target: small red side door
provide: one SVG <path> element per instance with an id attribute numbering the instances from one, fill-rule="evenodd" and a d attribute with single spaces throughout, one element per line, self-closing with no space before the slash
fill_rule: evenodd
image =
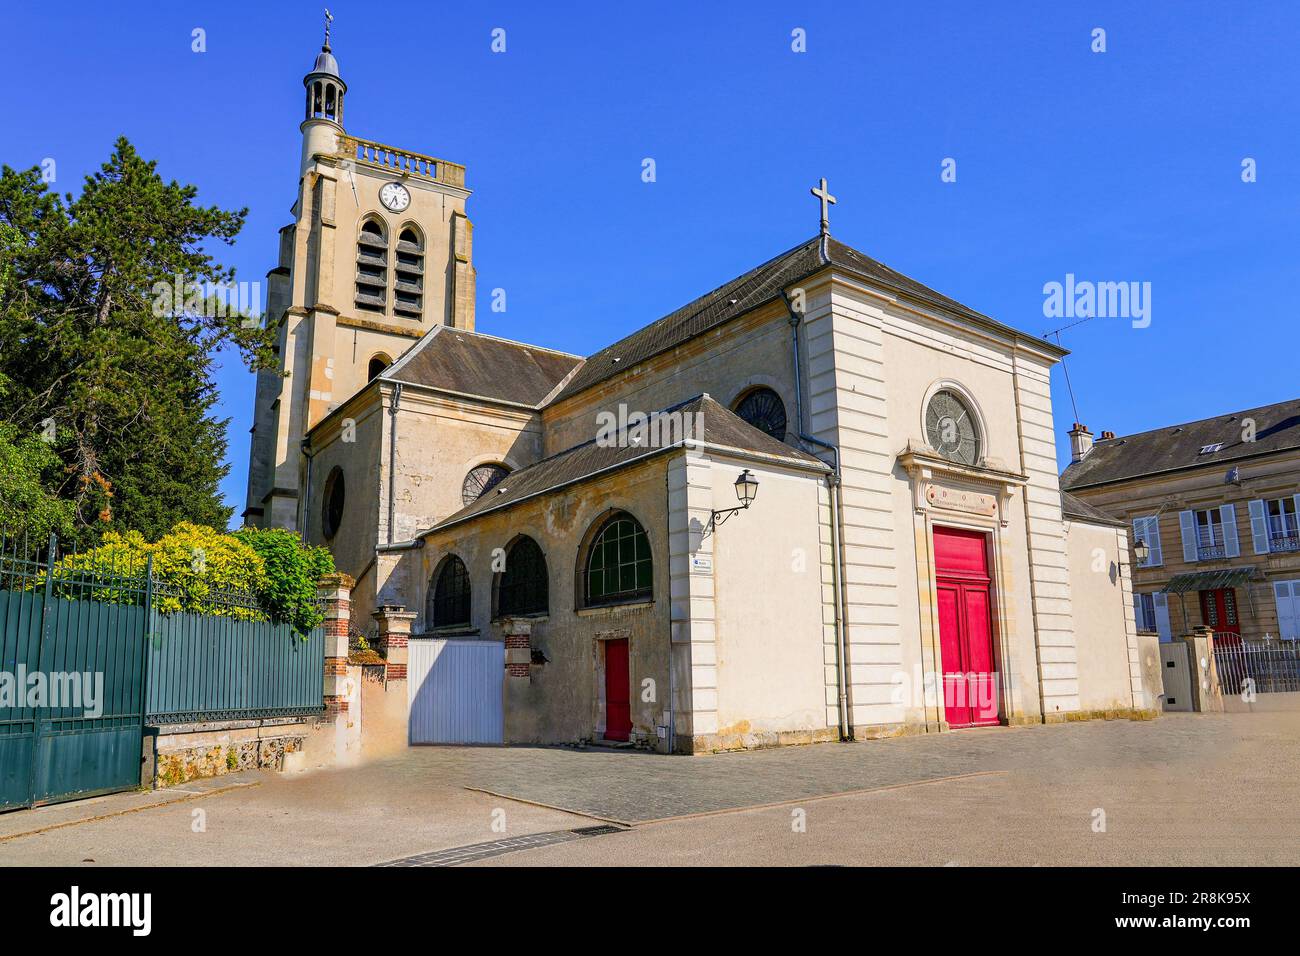
<path id="1" fill-rule="evenodd" d="M 626 639 L 605 641 L 605 690 L 606 716 L 605 739 L 625 742 L 629 738 L 631 727 L 628 643 Z"/>

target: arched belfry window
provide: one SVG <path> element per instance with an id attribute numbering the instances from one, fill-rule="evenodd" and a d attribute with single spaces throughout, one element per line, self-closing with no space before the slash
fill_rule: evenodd
<path id="1" fill-rule="evenodd" d="M 382 224 L 377 219 L 368 219 L 363 223 L 359 232 L 357 250 L 355 304 L 359 309 L 382 313 L 386 310 L 386 302 L 388 271 L 388 241 Z"/>
<path id="2" fill-rule="evenodd" d="M 646 532 L 637 520 L 625 512 L 616 512 L 605 520 L 591 540 L 582 567 L 582 603 L 587 606 L 594 606 L 645 601 L 651 598 L 653 587 L 653 561 Z"/>
<path id="3" fill-rule="evenodd" d="M 328 82 L 325 86 L 325 98 L 323 114 L 325 119 L 337 121 L 337 89 L 335 85 Z"/>
<path id="4" fill-rule="evenodd" d="M 746 392 L 737 403 L 734 410 L 740 418 L 778 440 L 784 441 L 788 425 L 785 407 L 779 395 L 772 388 L 760 387 Z"/>
<path id="5" fill-rule="evenodd" d="M 337 533 L 342 522 L 346 500 L 346 493 L 344 475 L 342 469 L 336 466 L 329 472 L 325 484 L 322 507 L 322 531 L 326 539 L 333 539 Z"/>
<path id="6" fill-rule="evenodd" d="M 391 364 L 391 360 L 387 355 L 380 353 L 371 358 L 368 364 L 367 377 L 367 382 L 371 381 L 383 373 L 386 368 Z"/>
<path id="7" fill-rule="evenodd" d="M 396 315 L 419 320 L 422 314 L 422 305 L 424 262 L 424 248 L 419 233 L 409 225 L 401 230 L 396 246 L 394 268 L 394 311 Z"/>
<path id="8" fill-rule="evenodd" d="M 498 573 L 496 583 L 496 598 L 497 616 L 543 614 L 549 611 L 549 583 L 545 557 L 539 545 L 530 537 L 520 535 L 506 552 L 504 571 Z"/>
<path id="9" fill-rule="evenodd" d="M 477 466 L 469 471 L 463 482 L 462 489 L 462 500 L 464 505 L 468 506 L 493 488 L 509 474 L 509 469 L 502 465 L 489 463 Z"/>
<path id="10" fill-rule="evenodd" d="M 440 562 L 431 579 L 426 601 L 426 627 L 431 628 L 467 625 L 471 622 L 471 585 L 465 563 L 456 555 L 449 555 Z"/>

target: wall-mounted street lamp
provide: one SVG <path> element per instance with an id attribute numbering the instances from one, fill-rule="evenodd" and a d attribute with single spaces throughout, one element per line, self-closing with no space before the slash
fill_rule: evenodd
<path id="1" fill-rule="evenodd" d="M 1144 564 L 1150 555 L 1150 548 L 1142 537 L 1135 540 L 1133 551 L 1139 565 Z"/>
<path id="2" fill-rule="evenodd" d="M 705 538 L 730 517 L 737 512 L 747 509 L 756 497 L 759 481 L 745 468 L 735 481 L 734 486 L 740 505 L 732 508 L 712 511 L 710 519 L 702 534 L 701 539 Z"/>

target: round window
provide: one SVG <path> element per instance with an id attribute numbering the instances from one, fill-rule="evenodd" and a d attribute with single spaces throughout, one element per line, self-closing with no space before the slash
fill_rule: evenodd
<path id="1" fill-rule="evenodd" d="M 940 455 L 953 461 L 970 465 L 976 464 L 980 456 L 980 441 L 973 417 L 968 407 L 955 392 L 946 389 L 936 392 L 930 400 L 925 413 L 926 436 L 929 443 Z"/>

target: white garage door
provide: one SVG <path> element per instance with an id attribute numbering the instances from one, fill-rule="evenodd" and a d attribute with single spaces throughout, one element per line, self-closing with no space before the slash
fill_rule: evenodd
<path id="1" fill-rule="evenodd" d="M 502 702 L 505 662 L 503 642 L 490 641 L 438 639 L 418 639 L 409 641 L 408 680 L 409 710 L 409 743 L 415 744 L 503 744 L 503 719 Z"/>

